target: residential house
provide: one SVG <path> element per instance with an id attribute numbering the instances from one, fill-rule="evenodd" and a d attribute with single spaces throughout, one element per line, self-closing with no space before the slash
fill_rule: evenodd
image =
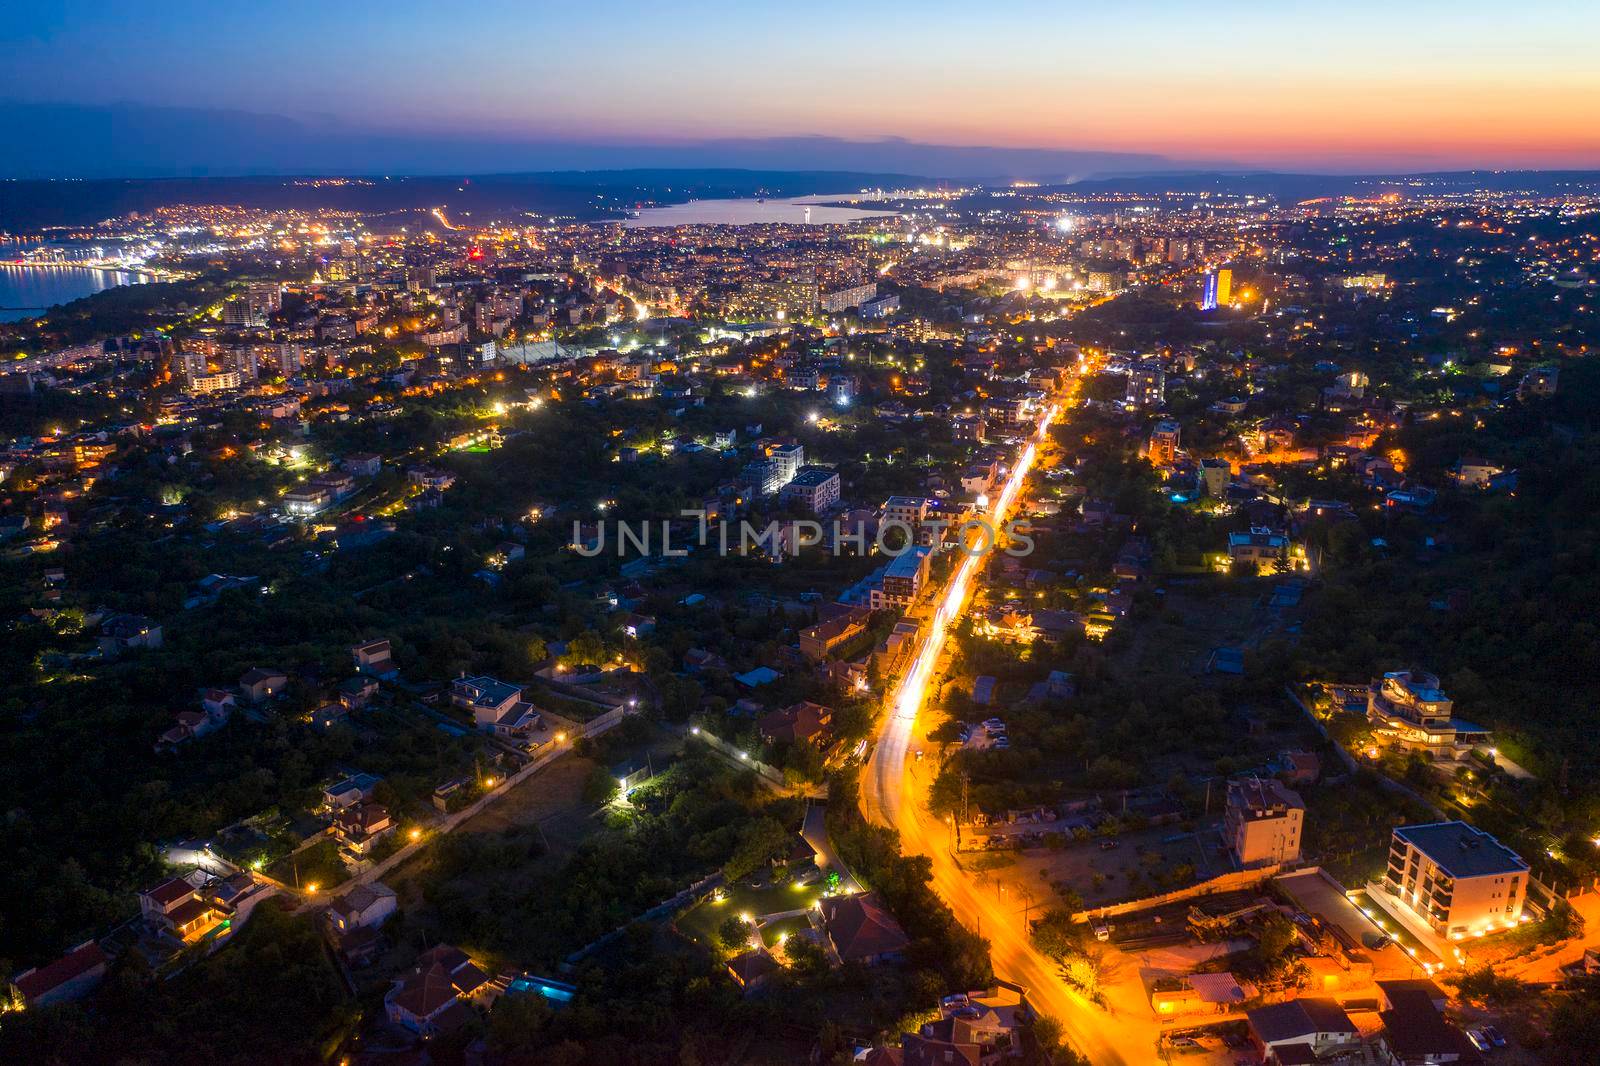
<path id="1" fill-rule="evenodd" d="M 337 687 L 337 696 L 340 703 L 350 710 L 359 709 L 368 705 L 380 689 L 378 683 L 374 678 L 359 675 L 344 679 Z"/>
<path id="2" fill-rule="evenodd" d="M 838 648 L 847 645 L 866 631 L 870 612 L 860 608 L 841 608 L 839 613 L 820 620 L 814 625 L 801 630 L 799 637 L 800 651 L 811 662 L 821 662 L 830 656 Z"/>
<path id="3" fill-rule="evenodd" d="M 727 671 L 729 667 L 727 662 L 719 655 L 705 649 L 691 648 L 684 654 L 683 663 L 685 671 L 691 674 L 697 674 L 705 670 L 712 670 Z"/>
<path id="4" fill-rule="evenodd" d="M 177 712 L 174 716 L 174 724 L 159 736 L 155 747 L 157 752 L 169 751 L 189 740 L 210 732 L 214 725 L 211 719 L 201 711 L 186 710 Z"/>
<path id="5" fill-rule="evenodd" d="M 369 453 L 352 453 L 344 458 L 340 464 L 341 469 L 354 476 L 372 477 L 377 475 L 382 469 L 382 459 L 380 455 Z"/>
<path id="6" fill-rule="evenodd" d="M 342 937 L 358 929 L 379 927 L 397 910 L 397 898 L 395 892 L 380 881 L 359 884 L 332 899 L 326 913 L 331 928 Z"/>
<path id="7" fill-rule="evenodd" d="M 770 712 L 759 719 L 757 724 L 758 730 L 763 740 L 770 744 L 806 741 L 819 747 L 825 747 L 831 738 L 830 726 L 833 712 L 831 708 L 808 701 L 803 701 L 787 707 Z"/>
<path id="8" fill-rule="evenodd" d="M 483 675 L 459 678 L 451 683 L 450 698 L 453 706 L 472 711 L 477 729 L 505 736 L 524 736 L 540 725 L 541 719 L 537 709 L 523 698 L 523 688 Z"/>
<path id="9" fill-rule="evenodd" d="M 141 915 L 148 925 L 185 940 L 196 938 L 210 928 L 217 913 L 214 903 L 207 899 L 188 881 L 182 878 L 171 878 L 139 894 Z"/>
<path id="10" fill-rule="evenodd" d="M 392 680 L 398 678 L 399 670 L 393 661 L 390 641 L 386 639 L 377 639 L 351 647 L 351 653 L 355 669 L 360 673 L 383 680 Z"/>
<path id="11" fill-rule="evenodd" d="M 1440 1066 L 1452 1063 L 1479 1063 L 1483 1058 L 1462 1031 L 1447 1021 L 1441 1012 L 1446 997 L 1430 981 L 1379 981 L 1379 1018 L 1383 1025 L 1378 1046 L 1391 1066 Z"/>
<path id="12" fill-rule="evenodd" d="M 97 942 L 91 940 L 79 945 L 60 958 L 42 967 L 32 968 L 15 976 L 12 981 L 28 1008 L 37 1008 L 76 1000 L 86 995 L 100 983 L 107 971 L 108 958 Z"/>
<path id="13" fill-rule="evenodd" d="M 1309 1063 L 1351 1048 L 1359 1042 L 1360 1032 L 1336 1001 L 1327 998 L 1304 997 L 1247 1011 L 1246 1018 L 1251 1037 L 1268 1066 Z"/>
<path id="14" fill-rule="evenodd" d="M 488 978 L 465 953 L 454 947 L 441 945 L 423 953 L 412 970 L 397 980 L 385 996 L 385 1011 L 389 1021 L 424 1036 L 432 1036 L 457 1029 L 473 1016 L 468 1000 L 488 984 Z"/>
<path id="15" fill-rule="evenodd" d="M 270 668 L 254 667 L 239 678 L 239 688 L 244 697 L 255 703 L 263 702 L 281 693 L 288 684 L 288 675 L 282 671 Z"/>
<path id="16" fill-rule="evenodd" d="M 1247 532 L 1229 533 L 1227 553 L 1231 563 L 1251 566 L 1261 573 L 1269 573 L 1291 566 L 1291 544 L 1287 535 L 1259 527 L 1254 527 Z"/>
<path id="17" fill-rule="evenodd" d="M 382 780 L 377 775 L 359 773 L 335 782 L 323 790 L 323 806 L 329 810 L 338 811 L 372 799 L 375 787 Z"/>
<path id="18" fill-rule="evenodd" d="M 103 653 L 111 656 L 127 650 L 160 648 L 163 642 L 162 627 L 146 616 L 129 614 L 112 614 L 102 621 L 99 645 Z"/>
<path id="19" fill-rule="evenodd" d="M 874 892 L 857 895 L 826 897 L 819 904 L 828 943 L 841 961 L 871 965 L 900 957 L 910 941 L 900 925 L 884 906 Z"/>
<path id="20" fill-rule="evenodd" d="M 1232 478 L 1232 470 L 1230 464 L 1225 460 L 1210 458 L 1200 460 L 1200 475 L 1206 494 L 1213 499 L 1220 499 L 1224 498 Z"/>
<path id="21" fill-rule="evenodd" d="M 1369 722 L 1405 750 L 1418 752 L 1434 759 L 1456 759 L 1475 747 L 1491 742 L 1490 730 L 1452 716 L 1453 702 L 1443 691 L 1436 675 L 1415 669 L 1387 673 L 1372 682 L 1368 691 L 1367 715 Z"/>
<path id="22" fill-rule="evenodd" d="M 764 946 L 756 946 L 728 959 L 726 965 L 728 973 L 743 990 L 746 996 L 750 996 L 767 985 L 772 977 L 781 972 L 781 967 Z"/>
<path id="23" fill-rule="evenodd" d="M 813 514 L 824 514 L 833 509 L 840 502 L 840 477 L 834 470 L 822 467 L 804 467 L 780 491 L 780 502 L 797 502 L 806 510 Z"/>
<path id="24" fill-rule="evenodd" d="M 1477 457 L 1462 456 L 1449 472 L 1450 479 L 1457 485 L 1464 488 L 1485 488 L 1504 472 L 1502 466 Z"/>
<path id="25" fill-rule="evenodd" d="M 1020 1031 L 1031 1024 L 1035 1016 L 1023 987 L 1000 981 L 994 988 L 949 997 L 940 1004 L 940 1018 L 923 1024 L 915 1033 L 901 1034 L 900 1066 L 996 1066 L 1008 1060 L 1021 1059 L 1026 1051 Z"/>
<path id="26" fill-rule="evenodd" d="M 332 827 L 335 836 L 343 846 L 356 855 L 363 856 L 369 853 L 378 840 L 394 829 L 394 822 L 387 808 L 380 804 L 372 803 L 359 803 L 339 809 L 333 816 Z"/>

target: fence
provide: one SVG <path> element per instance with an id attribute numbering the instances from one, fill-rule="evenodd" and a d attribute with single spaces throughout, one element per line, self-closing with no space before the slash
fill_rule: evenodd
<path id="1" fill-rule="evenodd" d="M 1228 872 L 1195 884 L 1161 894 L 1088 909 L 1074 913 L 1072 921 L 1083 922 L 1095 918 L 1109 917 L 1157 907 L 1191 898 L 1254 887 L 1278 874 L 1283 868 L 1280 863 L 1253 869 Z"/>
<path id="2" fill-rule="evenodd" d="M 551 748 L 517 771 L 471 804 L 448 816 L 434 830 L 430 837 L 450 832 L 497 800 L 506 793 L 571 750 L 571 745 L 579 738 L 573 737 L 570 741 L 560 744 L 552 743 Z M 406 844 L 389 857 L 359 873 L 332 891 L 336 893 L 377 879 L 393 869 L 427 843 L 429 836 L 422 840 Z M 626 708 L 618 707 L 582 726 L 581 736 L 595 736 L 612 728 L 625 717 Z"/>
<path id="3" fill-rule="evenodd" d="M 724 879 L 720 872 L 712 874 L 689 886 L 673 896 L 577 950 L 565 958 L 561 968 L 565 972 L 578 962 L 621 936 L 631 925 L 641 921 L 650 921 L 678 910 L 691 901 L 697 902 L 723 883 Z"/>
<path id="4" fill-rule="evenodd" d="M 715 749 L 749 767 L 766 780 L 780 787 L 787 787 L 788 781 L 782 772 L 751 757 L 748 752 L 737 748 L 722 740 L 701 727 L 695 727 L 690 731 L 690 735 L 704 742 Z"/>

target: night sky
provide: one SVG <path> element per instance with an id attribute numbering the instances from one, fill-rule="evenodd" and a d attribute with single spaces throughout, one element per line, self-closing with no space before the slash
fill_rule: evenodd
<path id="1" fill-rule="evenodd" d="M 851 139 L 902 138 L 919 143 L 1149 153 L 1175 160 L 1319 171 L 1600 166 L 1600 67 L 1592 53 L 1600 34 L 1600 6 L 1586 0 L 1527 0 L 1514 4 L 1353 0 L 1344 3 L 1141 0 L 985 3 L 924 0 L 806 4 L 688 0 L 674 4 L 607 1 L 428 4 L 409 0 L 251 3 L 16 3 L 0 22 L 0 102 L 90 106 L 50 121 L 63 135 L 99 135 L 92 109 L 106 105 L 240 111 L 420 146 L 435 143 L 607 145 L 606 165 L 653 164 L 647 146 L 812 135 Z M 374 166 L 405 165 L 376 148 L 351 148 L 356 167 L 367 150 Z M 144 148 L 155 167 L 170 150 L 156 136 Z"/>

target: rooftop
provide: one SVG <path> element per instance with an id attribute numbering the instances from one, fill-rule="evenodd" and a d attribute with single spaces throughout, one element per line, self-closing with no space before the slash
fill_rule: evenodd
<path id="1" fill-rule="evenodd" d="M 1526 872 L 1530 864 L 1490 835 L 1460 821 L 1452 821 L 1399 827 L 1394 830 L 1395 838 L 1406 841 L 1419 850 L 1448 874 L 1457 879 Z"/>

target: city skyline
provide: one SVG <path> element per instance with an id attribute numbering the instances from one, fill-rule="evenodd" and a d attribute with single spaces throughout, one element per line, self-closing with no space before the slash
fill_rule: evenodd
<path id="1" fill-rule="evenodd" d="M 1585 119 L 1600 94 L 1600 79 L 1579 49 L 1600 27 L 1600 16 L 1544 0 L 1505 10 L 1359 1 L 1333 14 L 1158 2 L 1110 10 L 1081 5 L 1021 5 L 1001 16 L 969 6 L 888 4 L 866 13 L 823 2 L 798 15 L 706 2 L 663 11 L 632 4 L 479 6 L 467 18 L 418 2 L 324 10 L 293 2 L 266 14 L 171 4 L 159 10 L 73 2 L 33 8 L 1 30 L 0 122 L 22 131 L 43 106 L 62 139 L 96 130 L 106 113 L 148 116 L 186 108 L 191 137 L 147 138 L 136 173 L 397 170 L 493 170 L 498 157 L 522 167 L 664 166 L 688 149 L 709 165 L 746 165 L 753 146 L 794 138 L 834 138 L 855 149 L 838 165 L 881 170 L 882 142 L 992 150 L 996 175 L 1027 166 L 1081 173 L 1201 167 L 1349 172 L 1600 166 L 1600 136 Z M 206 159 L 205 143 L 240 124 L 277 130 L 276 167 L 260 159 Z M 136 156 L 113 140 L 97 146 L 106 176 Z M 1050 160 L 1049 152 L 1116 153 L 1116 160 Z M 63 177 L 89 173 L 57 155 Z M 1046 158 L 1017 160 L 1019 149 L 1043 150 Z M 774 166 L 794 166 L 791 156 L 768 152 Z M 1549 32 L 1563 18 L 1571 32 Z"/>

